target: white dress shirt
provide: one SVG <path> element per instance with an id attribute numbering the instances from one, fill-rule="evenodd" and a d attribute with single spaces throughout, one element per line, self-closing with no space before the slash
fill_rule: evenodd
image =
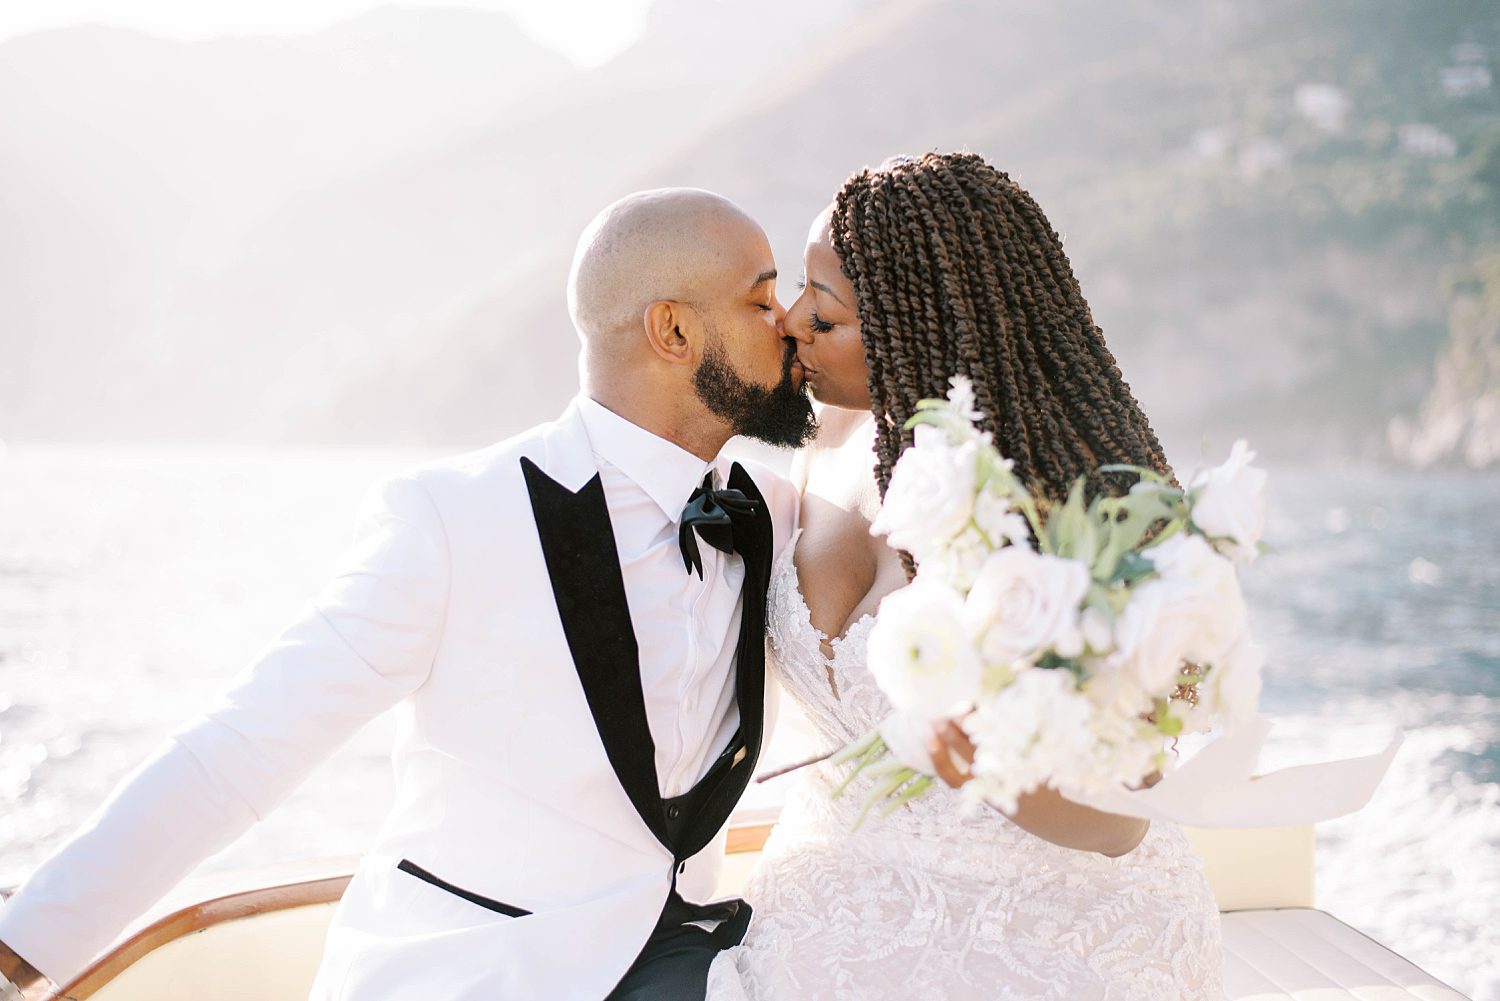
<path id="1" fill-rule="evenodd" d="M 655 745 L 657 775 L 664 798 L 687 793 L 708 770 L 740 722 L 735 696 L 735 659 L 741 615 L 741 589 L 745 573 L 742 559 L 700 542 L 704 577 L 686 570 L 679 544 L 679 526 L 684 506 L 712 469 L 716 488 L 725 486 L 730 463 L 723 457 L 710 463 L 618 416 L 590 398 L 579 397 L 580 412 L 598 465 L 615 536 L 631 618 L 639 649 L 641 679 L 648 721 Z"/>

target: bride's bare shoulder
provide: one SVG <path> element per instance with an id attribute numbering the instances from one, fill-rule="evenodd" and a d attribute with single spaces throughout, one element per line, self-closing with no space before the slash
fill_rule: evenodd
<path id="1" fill-rule="evenodd" d="M 842 635 L 851 621 L 868 611 L 871 600 L 881 595 L 872 591 L 884 582 L 885 542 L 871 535 L 868 528 L 880 504 L 874 478 L 873 423 L 869 413 L 826 411 L 820 418 L 819 442 L 799 457 L 794 478 L 802 492 L 800 527 L 802 531 L 794 557 L 813 624 L 827 636 Z"/>

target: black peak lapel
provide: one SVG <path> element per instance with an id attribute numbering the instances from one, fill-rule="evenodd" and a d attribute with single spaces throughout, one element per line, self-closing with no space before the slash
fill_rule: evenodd
<path id="1" fill-rule="evenodd" d="M 566 640 L 599 734 L 613 770 L 643 822 L 665 846 L 668 838 L 655 766 L 655 750 L 646 713 L 640 676 L 639 653 L 601 478 L 597 474 L 576 493 L 551 478 L 527 458 L 520 459 L 545 560 Z"/>

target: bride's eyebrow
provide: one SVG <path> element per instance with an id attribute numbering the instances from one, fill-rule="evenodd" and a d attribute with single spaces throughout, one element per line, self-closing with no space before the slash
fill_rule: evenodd
<path id="1" fill-rule="evenodd" d="M 840 304 L 848 308 L 846 303 L 830 288 L 824 284 L 816 281 L 808 281 L 807 284 L 809 284 L 814 288 L 827 294 Z"/>

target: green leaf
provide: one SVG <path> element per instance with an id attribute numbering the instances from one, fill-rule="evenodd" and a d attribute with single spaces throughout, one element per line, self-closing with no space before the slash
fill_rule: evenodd
<path id="1" fill-rule="evenodd" d="M 1154 564 L 1137 550 L 1131 550 L 1121 555 L 1110 578 L 1112 581 L 1132 586 L 1156 571 Z"/>
<path id="2" fill-rule="evenodd" d="M 1137 474 L 1141 480 L 1168 485 L 1167 478 L 1155 470 L 1147 467 L 1129 464 L 1107 464 L 1099 467 L 1098 471 L 1102 473 L 1123 473 L 1128 472 Z"/>
<path id="3" fill-rule="evenodd" d="M 864 746 L 864 750 L 860 752 L 854 768 L 848 776 L 829 795 L 834 799 L 840 797 L 857 776 L 869 768 L 877 765 L 887 752 L 887 748 L 876 730 L 872 737 L 868 737 L 858 745 L 851 745 L 851 747 Z M 844 762 L 851 759 L 843 757 Z"/>
<path id="4" fill-rule="evenodd" d="M 883 782 L 874 788 L 857 817 L 853 826 L 854 831 L 859 830 L 871 809 L 877 804 L 889 796 L 919 773 L 908 767 L 902 766 Z"/>
<path id="5" fill-rule="evenodd" d="M 924 794 L 933 783 L 934 779 L 930 776 L 918 774 L 915 778 L 910 781 L 897 792 L 880 811 L 882 816 L 888 816 L 908 803 Z"/>
<path id="6" fill-rule="evenodd" d="M 1048 521 L 1048 527 L 1052 551 L 1063 558 L 1075 558 L 1086 530 L 1084 494 L 1087 480 L 1080 476 L 1071 486 L 1065 504 L 1053 511 Z"/>

